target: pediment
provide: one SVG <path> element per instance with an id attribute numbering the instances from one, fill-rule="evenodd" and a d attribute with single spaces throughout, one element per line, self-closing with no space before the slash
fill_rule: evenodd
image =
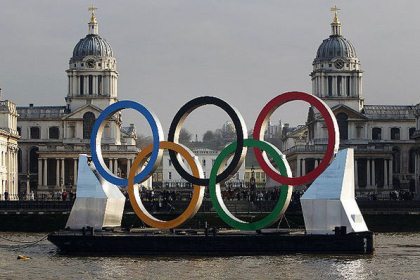
<path id="1" fill-rule="evenodd" d="M 62 118 L 64 120 L 76 120 L 83 119 L 83 115 L 88 112 L 90 112 L 94 113 L 96 118 L 99 116 L 99 115 L 103 110 L 91 104 L 87 104 L 83 106 L 74 111 Z"/>
<path id="2" fill-rule="evenodd" d="M 367 120 L 368 118 L 363 114 L 345 105 L 341 104 L 333 107 L 331 109 L 336 116 L 340 113 L 344 113 L 349 117 L 347 118 L 356 120 L 358 119 L 361 120 Z"/>

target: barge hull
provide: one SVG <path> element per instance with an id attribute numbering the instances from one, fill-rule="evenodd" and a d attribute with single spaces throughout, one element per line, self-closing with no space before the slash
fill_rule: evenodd
<path id="1" fill-rule="evenodd" d="M 268 234 L 250 233 L 246 234 L 230 233 L 211 235 L 201 235 L 155 234 L 133 233 L 105 233 L 84 234 L 64 231 L 50 234 L 47 239 L 57 246 L 61 253 L 72 254 L 130 255 L 270 255 L 294 253 L 322 253 L 355 254 L 372 254 L 374 249 L 373 232 L 364 232 L 339 235 L 316 235 L 294 234 Z"/>

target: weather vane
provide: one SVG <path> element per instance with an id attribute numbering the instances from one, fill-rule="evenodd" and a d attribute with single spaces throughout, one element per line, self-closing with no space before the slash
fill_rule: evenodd
<path id="1" fill-rule="evenodd" d="M 338 20 L 338 11 L 342 10 L 338 8 L 337 7 L 336 5 L 329 10 L 332 12 L 334 12 L 334 22 L 336 22 L 337 24 Z"/>

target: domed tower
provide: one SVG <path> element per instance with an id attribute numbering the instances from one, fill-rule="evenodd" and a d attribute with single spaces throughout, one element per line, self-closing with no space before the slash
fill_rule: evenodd
<path id="1" fill-rule="evenodd" d="M 337 15 L 338 8 L 335 7 L 330 10 L 334 12 L 333 22 L 331 24 L 331 35 L 321 43 L 318 49 L 316 57 L 313 62 L 313 70 L 310 75 L 312 79 L 312 93 L 316 96 L 322 98 L 331 107 L 339 104 L 343 104 L 357 111 L 361 111 L 363 107 L 362 88 L 362 71 L 360 67 L 360 62 L 358 58 L 354 47 L 351 42 L 342 36 L 341 27 L 341 23 Z"/>
<path id="2" fill-rule="evenodd" d="M 66 70 L 68 77 L 68 93 L 66 99 L 68 110 L 72 111 L 86 104 L 91 104 L 99 108 L 104 109 L 109 105 L 117 101 L 117 87 L 118 73 L 116 69 L 116 61 L 110 44 L 98 34 L 98 24 L 95 13 L 96 8 L 90 7 L 90 21 L 88 24 L 88 34 L 78 42 L 74 48 L 72 56 L 69 62 L 69 69 Z"/>

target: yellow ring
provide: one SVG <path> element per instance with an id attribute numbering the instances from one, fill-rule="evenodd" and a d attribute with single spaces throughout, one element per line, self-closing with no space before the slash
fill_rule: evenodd
<path id="1" fill-rule="evenodd" d="M 134 161 L 130 170 L 128 180 L 128 191 L 130 202 L 135 213 L 143 222 L 152 227 L 162 229 L 167 229 L 176 228 L 195 215 L 200 207 L 203 200 L 205 187 L 203 186 L 193 185 L 193 193 L 192 198 L 188 206 L 184 212 L 176 218 L 168 221 L 159 220 L 150 214 L 144 206 L 141 200 L 139 192 L 139 184 L 134 185 L 134 179 L 136 171 L 143 166 L 147 158 L 151 153 L 153 149 L 153 144 L 151 144 L 139 152 Z M 161 141 L 159 145 L 159 149 L 165 149 L 172 150 L 183 156 L 183 157 L 187 162 L 191 169 L 193 176 L 202 177 L 203 172 L 200 164 L 196 158 L 190 150 L 181 144 L 165 141 Z M 146 177 L 143 181 L 147 179 Z"/>

